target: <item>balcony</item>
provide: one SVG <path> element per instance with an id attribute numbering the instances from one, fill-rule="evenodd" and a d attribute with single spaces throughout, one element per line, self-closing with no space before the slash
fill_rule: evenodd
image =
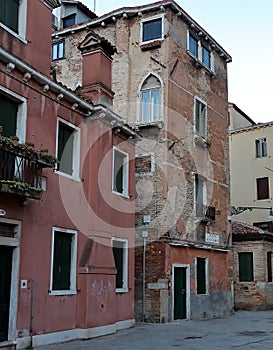
<path id="1" fill-rule="evenodd" d="M 56 162 L 55 156 L 49 154 L 44 150 L 36 151 L 33 144 L 20 144 L 17 137 L 9 138 L 0 136 L 0 191 L 3 192 L 17 195 L 23 197 L 26 199 L 41 199 L 43 193 L 42 184 L 42 169 L 48 167 L 46 168 L 54 167 Z"/>

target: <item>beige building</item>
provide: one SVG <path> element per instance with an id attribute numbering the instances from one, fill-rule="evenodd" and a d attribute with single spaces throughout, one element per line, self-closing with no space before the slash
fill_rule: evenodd
<path id="1" fill-rule="evenodd" d="M 234 207 L 231 214 L 236 215 L 235 220 L 250 224 L 272 232 L 272 224 L 273 216 L 269 214 L 273 204 L 272 198 L 273 196 L 273 164 L 272 160 L 273 154 L 273 122 L 256 124 L 247 116 L 233 104 L 229 104 L 230 118 L 230 125 L 236 128 L 230 130 L 229 134 L 230 146 L 230 161 L 231 183 L 231 206 Z"/>

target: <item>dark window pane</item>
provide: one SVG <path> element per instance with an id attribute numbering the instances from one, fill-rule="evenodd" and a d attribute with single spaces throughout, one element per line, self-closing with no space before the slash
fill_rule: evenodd
<path id="1" fill-rule="evenodd" d="M 114 186 L 113 190 L 119 193 L 123 193 L 124 171 L 124 163 L 123 165 L 124 159 L 124 155 L 116 150 L 114 152 Z"/>
<path id="2" fill-rule="evenodd" d="M 66 28 L 75 24 L 76 22 L 76 15 L 74 14 L 69 16 L 68 16 L 63 19 L 63 28 Z"/>
<path id="3" fill-rule="evenodd" d="M 58 60 L 64 58 L 64 55 L 65 41 L 61 41 L 52 44 L 52 60 Z"/>
<path id="4" fill-rule="evenodd" d="M 211 67 L 210 54 L 210 53 L 206 48 L 202 47 L 202 61 L 206 67 L 210 68 Z"/>
<path id="5" fill-rule="evenodd" d="M 123 259 L 124 253 L 123 244 L 119 242 L 115 242 L 115 244 L 113 247 L 113 251 L 116 269 L 117 269 L 116 282 L 116 288 L 123 288 L 123 268 L 124 270 L 123 263 Z"/>
<path id="6" fill-rule="evenodd" d="M 246 253 L 239 253 L 239 281 L 242 282 L 249 282 L 253 281 L 253 253 L 249 253 L 245 252 Z"/>
<path id="7" fill-rule="evenodd" d="M 206 294 L 206 259 L 204 258 L 197 258 L 197 294 Z"/>
<path id="8" fill-rule="evenodd" d="M 259 200 L 268 199 L 269 197 L 269 184 L 268 177 L 263 177 L 265 178 L 260 178 L 256 179 L 257 185 L 257 199 Z"/>
<path id="9" fill-rule="evenodd" d="M 146 22 L 143 23 L 143 41 L 148 41 L 162 38 L 162 18 Z"/>
<path id="10" fill-rule="evenodd" d="M 16 135 L 17 118 L 18 104 L 10 99 L 3 95 L 0 95 L 0 124 L 3 128 L 3 136 L 9 137 L 12 136 Z"/>
<path id="11" fill-rule="evenodd" d="M 67 174 L 72 175 L 73 171 L 73 153 L 74 133 L 74 129 L 73 129 L 66 125 L 62 123 L 59 123 L 58 145 L 58 158 L 59 162 L 57 168 L 58 170 Z"/>
<path id="12" fill-rule="evenodd" d="M 71 260 L 71 255 L 72 239 L 71 235 L 61 232 L 55 232 L 54 241 L 54 245 L 53 268 L 53 287 L 52 285 L 53 290 L 70 290 L 70 282 Z"/>
<path id="13" fill-rule="evenodd" d="M 19 4 L 19 0 L 1 0 L 0 3 L 1 3 L 0 8 L 0 21 L 2 22 L 8 27 L 14 31 L 18 33 L 18 20 Z"/>

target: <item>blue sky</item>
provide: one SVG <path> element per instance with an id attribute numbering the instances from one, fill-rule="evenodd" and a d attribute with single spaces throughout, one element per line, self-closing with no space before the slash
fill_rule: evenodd
<path id="1" fill-rule="evenodd" d="M 271 108 L 269 103 L 272 98 L 273 101 L 273 90 L 272 86 L 273 78 L 273 0 L 262 0 L 258 1 L 250 0 L 231 0 L 227 1 L 211 0 L 177 0 L 176 2 L 210 34 L 233 58 L 233 62 L 228 64 L 229 82 L 229 101 L 234 103 L 256 122 L 265 122 L 273 120 L 273 108 Z M 154 2 L 153 0 L 80 0 L 91 9 L 94 10 L 94 1 L 96 1 L 96 13 L 100 15 L 123 6 L 134 6 Z"/>

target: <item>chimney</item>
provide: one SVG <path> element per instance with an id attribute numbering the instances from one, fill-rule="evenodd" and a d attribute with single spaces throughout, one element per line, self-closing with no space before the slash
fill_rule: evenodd
<path id="1" fill-rule="evenodd" d="M 102 104 L 106 106 L 112 106 L 113 102 L 114 93 L 111 88 L 112 88 L 112 56 L 115 52 L 115 48 L 106 39 L 101 37 L 93 32 L 90 32 L 79 47 L 82 55 L 82 86 L 81 93 L 92 100 L 93 104 Z"/>

